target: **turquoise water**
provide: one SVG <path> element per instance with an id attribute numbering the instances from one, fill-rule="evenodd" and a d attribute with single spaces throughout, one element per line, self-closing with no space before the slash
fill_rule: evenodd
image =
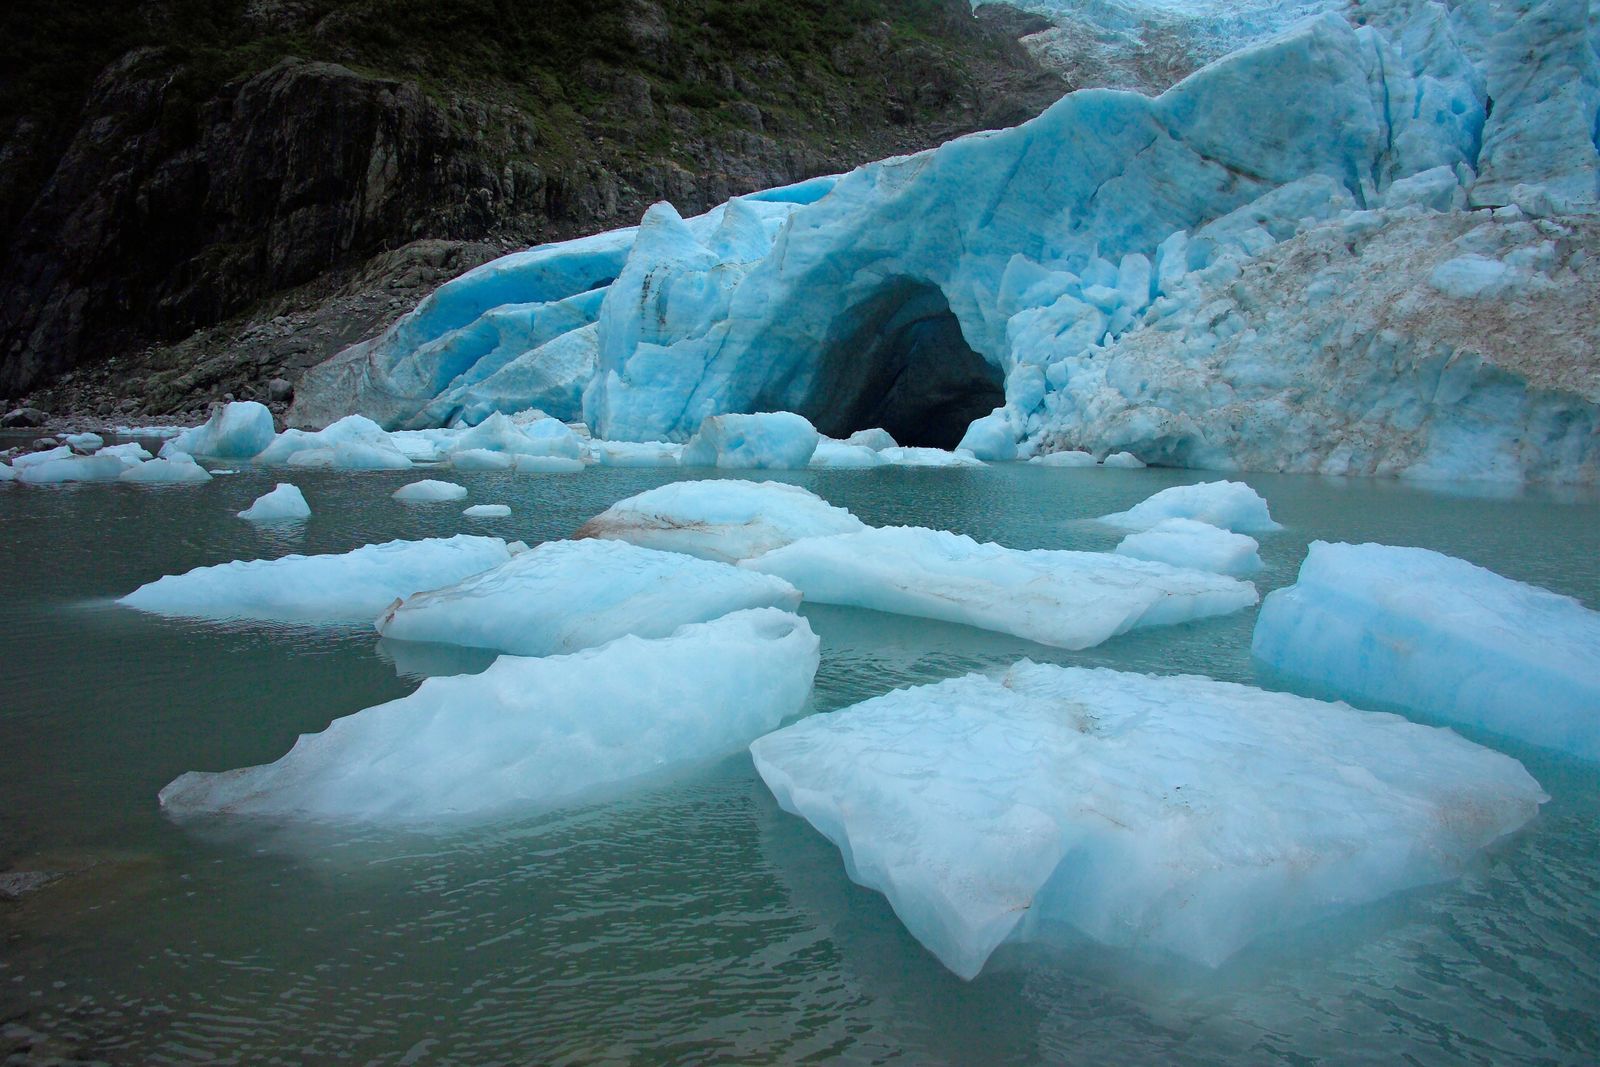
<path id="1" fill-rule="evenodd" d="M 0 1018 L 14 1047 L 23 1031 L 49 1039 L 36 1050 L 133 1063 L 243 1062 L 528 1063 L 774 1061 L 949 1063 L 1595 1063 L 1600 1044 L 1600 768 L 1477 734 L 1523 760 L 1553 797 L 1536 821 L 1455 883 L 1406 894 L 1249 951 L 1215 972 L 1099 950 L 1001 949 L 975 982 L 956 980 L 903 931 L 882 897 L 848 882 L 833 846 L 775 805 L 742 754 L 621 801 L 433 835 L 232 823 L 174 826 L 156 808 L 156 790 L 180 772 L 270 762 L 302 732 L 413 689 L 423 674 L 482 669 L 486 656 L 380 643 L 370 631 L 192 624 L 128 613 L 109 600 L 161 574 L 237 558 L 344 550 L 372 541 L 480 530 L 531 541 L 561 537 L 613 501 L 680 476 L 680 472 L 594 469 L 579 476 L 458 475 L 476 502 L 508 502 L 512 518 L 474 523 L 450 505 L 404 508 L 388 495 L 415 475 L 293 472 L 316 512 L 301 535 L 262 533 L 233 516 L 282 474 L 248 470 L 198 488 L 0 486 L 6 632 L 0 702 L 0 869 L 54 869 L 70 876 L 0 911 Z M 1291 582 L 1308 539 L 1375 540 L 1436 548 L 1600 605 L 1600 506 L 1591 495 L 1504 497 L 1374 482 L 1247 475 L 1288 529 L 1263 538 L 1263 591 Z M 1031 658 L 1263 682 L 1247 655 L 1254 613 L 1128 636 L 1073 654 L 967 628 L 838 608 L 806 608 L 825 646 L 813 705 L 824 711 L 900 686 Z M 784 475 L 875 523 L 932 524 L 1021 547 L 1111 548 L 1118 535 L 1085 521 L 1201 473 L 996 469 L 800 472 Z"/>

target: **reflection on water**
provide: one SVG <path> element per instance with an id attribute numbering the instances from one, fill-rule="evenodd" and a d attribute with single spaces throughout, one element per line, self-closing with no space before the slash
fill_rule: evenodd
<path id="1" fill-rule="evenodd" d="M 293 471 L 314 512 L 300 528 L 257 528 L 233 516 L 283 475 L 247 469 L 206 486 L 156 492 L 119 486 L 0 490 L 0 518 L 12 565 L 0 572 L 9 625 L 0 716 L 0 868 L 62 871 L 55 885 L 0 908 L 0 1050 L 48 1040 L 37 1049 L 130 1062 L 373 1060 L 396 1062 L 788 1061 L 950 1063 L 1518 1062 L 1582 1063 L 1600 1058 L 1600 785 L 1595 767 L 1476 734 L 1524 761 L 1553 797 L 1535 823 L 1454 884 L 1404 895 L 1246 952 L 1215 973 L 1081 945 L 1070 951 L 1004 947 L 976 982 L 956 980 L 907 935 L 882 897 L 848 882 L 833 846 L 776 807 L 742 754 L 612 803 L 427 834 L 207 819 L 177 827 L 159 815 L 154 794 L 179 772 L 268 762 L 333 718 L 407 693 L 425 676 L 483 670 L 491 653 L 377 640 L 369 630 L 203 624 L 141 616 L 110 603 L 142 582 L 195 565 L 469 531 L 458 505 L 400 506 L 388 494 L 416 475 Z M 1288 529 L 1263 537 L 1263 591 L 1292 581 L 1308 539 L 1372 540 L 1437 548 L 1600 605 L 1600 508 L 1587 493 L 1511 496 L 1362 481 L 1248 476 Z M 805 608 L 825 650 L 812 709 L 833 709 L 886 690 L 1031 658 L 1266 683 L 1247 656 L 1253 613 L 1129 635 L 1076 654 L 952 625 L 827 606 Z M 784 473 L 874 523 L 935 525 L 1022 547 L 1110 549 L 1120 534 L 1088 521 L 1197 473 L 998 469 Z M 608 503 L 675 478 L 673 471 L 597 469 L 577 478 L 458 474 L 473 496 L 513 506 L 494 532 L 533 542 L 566 535 Z"/>

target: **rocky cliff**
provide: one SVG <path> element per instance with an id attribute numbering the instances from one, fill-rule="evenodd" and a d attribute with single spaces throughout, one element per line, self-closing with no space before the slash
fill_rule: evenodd
<path id="1" fill-rule="evenodd" d="M 791 2 L 553 0 L 530 10 L 487 0 L 441 5 L 347 0 L 108 3 L 89 14 L 24 0 L 0 16 L 0 56 L 11 72 L 0 88 L 0 235 L 10 253 L 0 267 L 0 395 L 150 414 L 182 411 L 228 393 L 265 398 L 268 379 L 290 377 L 385 323 L 434 284 L 505 249 L 632 222 L 656 199 L 694 213 L 734 195 L 936 143 L 959 132 L 1021 120 L 1061 92 L 1061 80 L 1044 73 L 1004 30 L 974 18 L 962 0 Z"/>

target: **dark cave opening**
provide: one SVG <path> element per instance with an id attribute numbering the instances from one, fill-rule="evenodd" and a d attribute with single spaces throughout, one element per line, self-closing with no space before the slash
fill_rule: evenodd
<path id="1" fill-rule="evenodd" d="M 1002 373 L 968 345 L 944 295 L 936 286 L 908 278 L 889 279 L 881 290 L 840 317 L 826 339 L 806 414 L 822 432 L 840 439 L 860 429 L 881 427 L 903 445 L 952 449 L 959 443 L 970 422 L 1004 403 Z"/>

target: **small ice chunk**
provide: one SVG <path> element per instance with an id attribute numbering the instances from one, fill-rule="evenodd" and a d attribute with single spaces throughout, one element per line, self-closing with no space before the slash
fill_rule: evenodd
<path id="1" fill-rule="evenodd" d="M 612 539 L 547 542 L 519 555 L 507 563 L 442 589 L 420 593 L 393 605 L 377 620 L 377 630 L 386 638 L 492 648 L 518 655 L 547 655 L 596 646 L 622 636 L 665 637 L 684 624 L 707 621 L 737 610 L 760 607 L 798 608 L 801 598 L 797 589 L 780 579 L 677 553 L 647 549 Z"/>
<path id="2" fill-rule="evenodd" d="M 1147 530 L 1129 534 L 1114 550 L 1119 555 L 1236 576 L 1252 575 L 1262 569 L 1263 564 L 1258 553 L 1260 543 L 1247 535 L 1230 532 L 1207 523 L 1185 518 L 1162 519 Z"/>
<path id="3" fill-rule="evenodd" d="M 482 674 L 429 678 L 409 696 L 335 720 L 322 733 L 302 735 L 290 752 L 273 764 L 216 773 L 189 772 L 160 791 L 161 805 L 172 814 L 221 813 L 406 823 L 556 806 L 609 794 L 629 784 L 732 754 L 801 709 L 809 694 L 818 662 L 818 640 L 802 617 L 770 608 L 732 613 L 714 621 L 685 626 L 666 638 L 626 637 L 570 655 L 539 657 L 501 656 Z"/>
<path id="4" fill-rule="evenodd" d="M 452 501 L 463 499 L 467 496 L 467 489 L 457 484 L 440 480 L 427 479 L 403 486 L 391 494 L 394 499 L 403 503 L 414 503 Z"/>
<path id="5" fill-rule="evenodd" d="M 582 440 L 565 424 L 553 418 L 542 418 L 527 424 L 522 424 L 499 412 L 492 414 L 480 424 L 458 434 L 448 447 L 451 453 L 482 451 L 515 455 L 559 456 L 576 460 L 582 456 L 584 448 Z"/>
<path id="6" fill-rule="evenodd" d="M 1256 657 L 1276 669 L 1351 701 L 1372 702 L 1474 727 L 1600 761 L 1600 614 L 1571 598 L 1502 576 L 1462 560 L 1420 548 L 1312 542 L 1295 584 L 1267 596 L 1257 621 L 1251 648 Z"/>
<path id="7" fill-rule="evenodd" d="M 1117 469 L 1140 469 L 1147 466 L 1143 461 L 1131 453 L 1124 451 L 1108 454 L 1102 462 L 1103 467 Z"/>
<path id="8" fill-rule="evenodd" d="M 1270 517 L 1267 502 L 1249 486 L 1241 482 L 1219 481 L 1176 486 L 1162 490 L 1127 511 L 1102 516 L 1100 522 L 1131 531 L 1147 530 L 1167 518 L 1188 518 L 1227 530 L 1244 533 L 1276 531 L 1282 527 Z"/>
<path id="9" fill-rule="evenodd" d="M 634 442 L 597 440 L 590 443 L 590 451 L 597 461 L 603 466 L 631 468 L 670 467 L 678 465 L 683 445 L 664 442 Z"/>
<path id="10" fill-rule="evenodd" d="M 161 484 L 198 484 L 208 482 L 212 479 L 212 474 L 201 467 L 187 454 L 175 453 L 167 457 L 150 460 L 131 467 L 125 467 L 117 480 L 127 483 L 154 485 Z"/>
<path id="11" fill-rule="evenodd" d="M 8 464 L 0 462 L 0 482 L 10 482 L 16 480 L 17 474 L 14 468 Z"/>
<path id="12" fill-rule="evenodd" d="M 719 562 L 734 562 L 756 556 L 801 538 L 866 530 L 866 526 L 852 514 L 799 487 L 782 483 L 715 479 L 672 483 L 620 501 L 583 525 L 574 537 L 616 539 L 651 548 L 684 553 Z"/>
<path id="13" fill-rule="evenodd" d="M 67 448 L 68 456 L 24 465 L 20 462 L 34 456 L 24 456 L 15 461 L 18 480 L 31 484 L 108 481 L 118 479 L 128 468 L 115 456 L 82 456 L 72 455 Z"/>
<path id="14" fill-rule="evenodd" d="M 562 456 L 549 456 L 518 454 L 513 458 L 513 468 L 518 473 L 576 473 L 585 470 L 585 464 L 580 460 Z"/>
<path id="15" fill-rule="evenodd" d="M 1076 468 L 1097 466 L 1098 462 L 1092 453 L 1075 450 L 1068 450 L 1032 457 L 1028 462 L 1033 464 L 1050 467 Z"/>
<path id="16" fill-rule="evenodd" d="M 854 469 L 884 466 L 889 464 L 889 460 L 878 451 L 862 445 L 854 445 L 823 437 L 819 441 L 809 463 L 814 468 Z"/>
<path id="17" fill-rule="evenodd" d="M 841 848 L 849 878 L 884 893 L 907 929 L 957 975 L 971 979 L 1003 941 L 1073 942 L 1069 929 L 1109 946 L 1164 951 L 1215 967 L 1248 943 L 1405 889 L 1455 877 L 1477 851 L 1528 822 L 1546 797 L 1519 762 L 1442 730 L 1413 724 L 1400 718 L 1194 676 L 1163 677 L 1023 662 L 997 680 L 976 675 L 894 692 L 830 714 L 813 715 L 753 743 L 754 766 L 784 809 L 801 816 Z"/>
<path id="18" fill-rule="evenodd" d="M 457 470 L 470 471 L 502 471 L 511 469 L 514 465 L 514 458 L 512 454 L 484 449 L 468 449 L 450 453 L 449 458 L 451 466 Z"/>
<path id="19" fill-rule="evenodd" d="M 72 449 L 81 452 L 94 452 L 101 449 L 104 444 L 103 438 L 98 434 L 91 432 L 62 435 L 60 439 Z"/>
<path id="20" fill-rule="evenodd" d="M 94 454 L 98 456 L 112 456 L 118 458 L 127 466 L 132 467 L 152 458 L 152 454 L 137 442 L 128 442 L 122 444 L 102 447 Z"/>
<path id="21" fill-rule="evenodd" d="M 962 449 L 947 451 L 937 448 L 898 446 L 882 449 L 879 454 L 894 465 L 912 467 L 978 467 L 986 465 L 969 451 Z"/>
<path id="22" fill-rule="evenodd" d="M 685 444 L 681 457 L 681 465 L 742 469 L 801 469 L 807 466 L 816 448 L 820 436 L 813 425 L 802 416 L 789 412 L 717 415 L 706 418 L 695 435 Z"/>
<path id="23" fill-rule="evenodd" d="M 250 507 L 238 513 L 238 517 L 249 521 L 268 522 L 301 521 L 311 516 L 311 510 L 301 490 L 291 483 L 278 483 L 275 489 L 257 498 Z"/>
<path id="24" fill-rule="evenodd" d="M 461 512 L 465 517 L 486 519 L 491 518 L 502 518 L 510 516 L 512 510 L 508 505 L 492 503 L 484 503 L 467 507 Z"/>
<path id="25" fill-rule="evenodd" d="M 184 432 L 168 441 L 161 451 L 162 458 L 169 458 L 169 450 L 210 457 L 240 459 L 255 457 L 273 443 L 275 436 L 271 412 L 266 406 L 254 401 L 239 401 L 229 403 L 214 413 L 204 425 Z"/>
<path id="26" fill-rule="evenodd" d="M 887 448 L 893 448 L 899 445 L 889 432 L 880 428 L 870 428 L 853 432 L 843 443 L 868 448 L 874 451 L 881 451 Z"/>
<path id="27" fill-rule="evenodd" d="M 369 622 L 398 598 L 452 584 L 468 576 L 507 562 L 513 554 L 501 538 L 460 535 L 448 538 L 370 544 L 346 553 L 229 562 L 160 578 L 119 599 L 118 603 L 143 611 L 169 616 L 216 619 L 247 619 L 302 623 Z"/>
<path id="28" fill-rule="evenodd" d="M 1104 553 L 1012 549 L 946 531 L 912 527 L 895 527 L 800 540 L 740 564 L 784 578 L 800 589 L 806 600 L 942 620 L 992 630 L 1067 649 L 1085 649 L 1136 627 L 1172 624 L 1243 609 L 1258 601 L 1254 585 L 1224 576 Z"/>

